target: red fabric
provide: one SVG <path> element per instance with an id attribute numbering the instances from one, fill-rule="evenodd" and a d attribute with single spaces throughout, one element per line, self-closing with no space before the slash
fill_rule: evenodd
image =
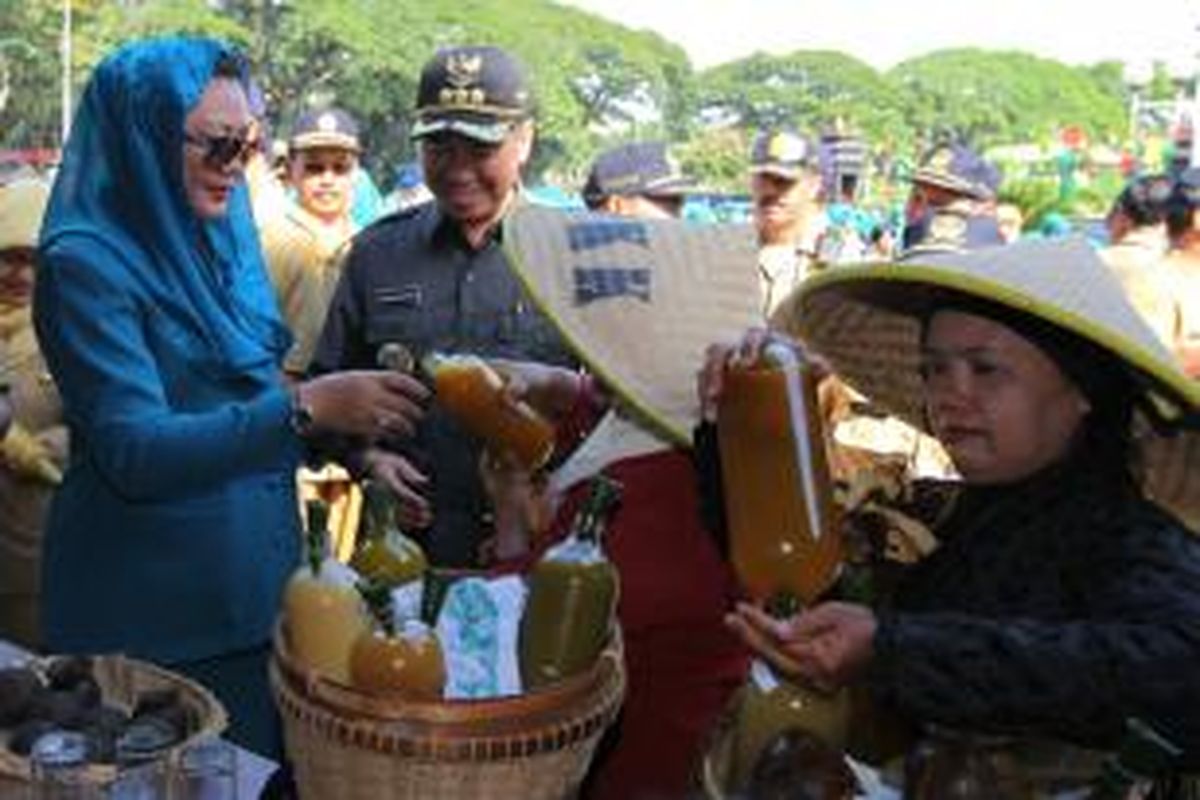
<path id="1" fill-rule="evenodd" d="M 736 590 L 734 578 L 699 519 L 695 474 L 686 451 L 673 450 L 616 462 L 604 471 L 623 486 L 622 500 L 605 535 L 603 547 L 621 575 L 618 615 L 625 638 L 628 694 L 615 740 L 597 758 L 583 796 L 589 800 L 683 797 L 688 791 L 695 766 L 708 733 L 730 695 L 743 681 L 748 663 L 748 652 L 722 621 Z M 569 492 L 552 529 L 563 536 L 587 488 L 582 484 Z"/>

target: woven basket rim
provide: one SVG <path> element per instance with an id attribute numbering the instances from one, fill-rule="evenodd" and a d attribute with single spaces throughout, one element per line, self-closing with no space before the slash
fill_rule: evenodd
<path id="1" fill-rule="evenodd" d="M 196 709 L 199 726 L 182 741 L 167 749 L 163 757 L 170 762 L 176 759 L 182 750 L 203 738 L 220 736 L 228 725 L 228 715 L 223 705 L 210 690 L 188 677 L 148 661 L 129 657 L 119 653 L 91 655 L 95 677 L 100 684 L 106 701 L 114 702 L 110 695 L 119 690 L 111 684 L 105 686 L 106 680 L 116 676 L 124 676 L 125 680 L 132 681 L 138 675 L 182 689 L 189 705 Z M 0 776 L 27 781 L 31 779 L 29 759 L 15 754 L 5 746 L 0 746 Z M 90 784 L 103 784 L 112 781 L 116 773 L 115 766 L 104 764 L 90 764 L 85 773 L 85 780 Z M 43 673 L 55 660 L 71 657 L 66 655 L 54 654 L 29 659 L 27 663 Z M 129 704 L 122 702 L 117 703 L 124 706 Z"/>
<path id="2" fill-rule="evenodd" d="M 286 730 L 295 724 L 318 732 L 321 737 L 348 747 L 375 751 L 402 758 L 444 762 L 502 761 L 559 751 L 598 734 L 615 719 L 625 692 L 623 652 L 618 634 L 591 669 L 581 675 L 539 691 L 511 697 L 476 700 L 417 701 L 369 694 L 325 679 L 299 667 L 290 658 L 277 627 L 274 653 L 270 663 L 270 681 Z"/>
<path id="3" fill-rule="evenodd" d="M 512 696 L 487 698 L 430 700 L 405 697 L 399 694 L 386 695 L 369 693 L 319 673 L 299 663 L 288 647 L 286 634 L 281 623 L 276 624 L 273 634 L 273 660 L 279 665 L 281 676 L 297 692 L 311 702 L 324 706 L 336 713 L 347 713 L 380 720 L 417 720 L 446 725 L 458 722 L 476 723 L 481 718 L 506 718 L 512 715 L 515 703 L 524 706 L 530 714 L 539 710 L 559 708 L 572 698 L 592 694 L 606 677 L 604 672 L 612 667 L 605 660 L 614 658 L 618 671 L 623 671 L 623 648 L 619 627 L 615 626 L 610 643 L 590 669 L 553 684 Z"/>

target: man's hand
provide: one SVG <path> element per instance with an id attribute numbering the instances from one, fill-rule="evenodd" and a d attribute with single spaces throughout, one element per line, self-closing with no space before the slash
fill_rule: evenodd
<path id="1" fill-rule="evenodd" d="M 432 506 L 422 493 L 428 482 L 428 477 L 419 471 L 404 456 L 379 448 L 369 448 L 361 459 L 368 478 L 380 482 L 392 491 L 397 501 L 397 521 L 402 529 L 421 529 L 429 527 L 433 520 Z"/>

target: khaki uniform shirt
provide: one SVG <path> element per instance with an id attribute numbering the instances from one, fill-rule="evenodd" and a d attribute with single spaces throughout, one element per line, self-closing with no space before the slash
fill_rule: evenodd
<path id="1" fill-rule="evenodd" d="M 37 346 L 33 329 L 26 312 L 24 323 L 0 338 L 0 354 L 13 408 L 13 424 L 0 445 L 0 637 L 9 637 L 28 645 L 37 645 L 37 612 L 44 522 L 57 481 L 66 466 L 68 437 L 59 396 Z"/>
<path id="2" fill-rule="evenodd" d="M 1129 299 L 1168 349 L 1173 349 L 1180 329 L 1180 313 L 1172 271 L 1165 261 L 1167 242 L 1164 232 L 1158 229 L 1137 229 L 1125 236 L 1120 242 L 1100 251 L 1102 257 L 1119 279 Z"/>
<path id="3" fill-rule="evenodd" d="M 814 260 L 810 254 L 800 251 L 795 245 L 766 245 L 759 250 L 758 263 L 760 284 L 762 291 L 762 308 L 764 316 L 769 319 L 780 303 L 812 270 Z"/>
<path id="4" fill-rule="evenodd" d="M 306 370 L 324 323 L 326 312 L 340 273 L 341 261 L 347 244 L 357 229 L 347 217 L 343 225 L 333 227 L 326 225 L 301 208 L 294 206 L 282 214 L 273 215 L 262 223 L 261 236 L 264 256 L 284 319 L 296 340 L 285 359 L 284 368 L 290 374 L 300 375 Z"/>

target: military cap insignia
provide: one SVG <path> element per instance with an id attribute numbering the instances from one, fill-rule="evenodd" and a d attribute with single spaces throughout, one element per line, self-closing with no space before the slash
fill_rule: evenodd
<path id="1" fill-rule="evenodd" d="M 806 146 L 803 141 L 795 137 L 782 134 L 774 134 L 768 142 L 767 153 L 769 159 L 776 162 L 789 163 L 803 161 L 806 157 Z"/>
<path id="2" fill-rule="evenodd" d="M 945 173 L 949 173 L 954 156 L 952 149 L 948 147 L 938 147 L 931 155 L 927 164 L 927 168 L 934 171 Z"/>
<path id="3" fill-rule="evenodd" d="M 471 55 L 463 53 L 453 53 L 448 56 L 446 64 L 446 81 L 453 87 L 457 89 L 464 89 L 478 82 L 483 66 L 483 56 L 478 54 Z"/>
<path id="4" fill-rule="evenodd" d="M 475 85 L 479 82 L 483 66 L 483 56 L 476 54 L 453 53 L 446 58 L 446 82 L 449 86 L 440 90 L 438 94 L 439 105 L 460 107 L 467 106 L 483 106 L 487 100 L 485 90 Z"/>
<path id="5" fill-rule="evenodd" d="M 322 132 L 330 133 L 338 131 L 338 119 L 333 113 L 327 112 L 320 115 L 316 122 L 317 129 Z"/>

